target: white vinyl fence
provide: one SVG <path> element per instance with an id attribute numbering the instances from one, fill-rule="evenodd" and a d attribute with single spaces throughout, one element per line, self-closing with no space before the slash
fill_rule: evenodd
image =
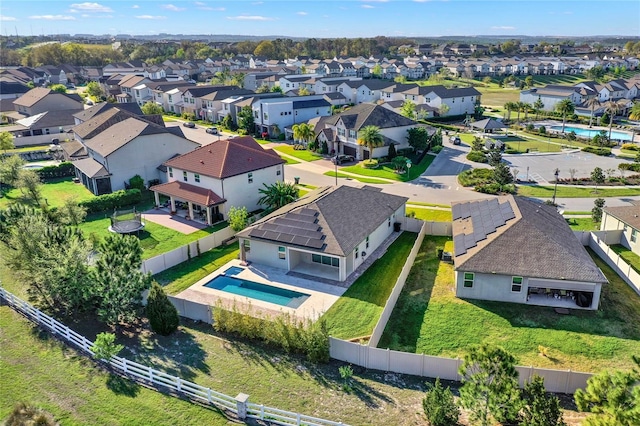
<path id="1" fill-rule="evenodd" d="M 335 426 L 343 423 L 321 419 L 248 402 L 248 395 L 241 393 L 235 398 L 168 374 L 150 367 L 116 356 L 109 359 L 109 365 L 119 374 L 124 377 L 147 384 L 155 385 L 170 389 L 190 399 L 216 407 L 226 412 L 235 413 L 240 420 L 248 417 L 264 420 L 272 424 L 287 425 Z M 4 300 L 12 309 L 22 314 L 28 319 L 91 356 L 95 355 L 92 353 L 93 342 L 64 325 L 11 293 L 0 287 L 0 301 Z"/>
<path id="2" fill-rule="evenodd" d="M 620 242 L 620 238 L 616 241 L 607 241 L 607 235 L 602 236 L 602 233 L 590 233 L 590 236 L 588 246 L 597 253 L 599 257 L 605 261 L 624 281 L 640 295 L 640 275 L 629 264 L 610 248 L 608 244 L 617 244 Z"/>
<path id="3" fill-rule="evenodd" d="M 330 337 L 330 357 L 366 368 L 402 374 L 407 374 L 432 378 L 440 378 L 444 380 L 460 381 L 458 370 L 463 360 L 395 351 L 388 349 L 382 349 Z M 573 393 L 578 389 L 585 389 L 587 380 L 593 375 L 590 373 L 576 372 L 569 370 L 557 370 L 520 366 L 516 366 L 521 387 L 535 374 L 545 378 L 545 387 L 549 392 L 564 393 Z"/>
<path id="4" fill-rule="evenodd" d="M 417 238 L 411 251 L 398 277 L 391 293 L 385 304 L 384 308 L 369 340 L 369 345 L 375 347 L 377 346 L 400 295 L 405 285 L 407 279 L 423 241 L 429 225 L 427 222 L 423 222 Z"/>
<path id="5" fill-rule="evenodd" d="M 222 242 L 233 237 L 235 233 L 230 227 L 226 227 L 209 235 L 173 250 L 145 260 L 142 262 L 141 270 L 146 273 L 156 274 L 179 264 L 197 256 L 215 247 L 221 246 Z"/>
<path id="6" fill-rule="evenodd" d="M 409 217 L 404 217 L 404 223 L 403 230 L 416 233 L 420 232 L 423 226 L 426 225 L 426 235 L 445 236 L 452 236 L 452 222 L 445 222 L 425 221 Z"/>

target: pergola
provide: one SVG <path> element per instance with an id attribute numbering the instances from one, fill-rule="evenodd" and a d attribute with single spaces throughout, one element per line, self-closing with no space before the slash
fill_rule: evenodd
<path id="1" fill-rule="evenodd" d="M 496 130 L 508 128 L 508 126 L 501 122 L 497 120 L 490 118 L 470 123 L 470 127 L 481 130 L 485 133 L 493 133 L 494 130 Z"/>
<path id="2" fill-rule="evenodd" d="M 206 221 L 208 225 L 212 225 L 212 208 L 217 205 L 223 204 L 226 200 L 222 198 L 209 189 L 200 187 L 179 181 L 174 181 L 153 186 L 149 189 L 154 192 L 155 202 L 156 207 L 160 205 L 159 196 L 161 194 L 169 197 L 171 212 L 176 212 L 176 199 L 187 202 L 189 218 L 193 219 L 194 215 L 193 206 L 198 205 L 204 207 L 206 211 Z"/>

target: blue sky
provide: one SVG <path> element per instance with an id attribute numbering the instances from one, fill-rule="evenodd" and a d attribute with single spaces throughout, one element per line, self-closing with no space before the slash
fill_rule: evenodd
<path id="1" fill-rule="evenodd" d="M 370 37 L 378 35 L 400 36 L 505 35 L 560 36 L 616 35 L 625 36 L 640 36 L 640 1 L 634 0 L 512 1 L 452 0 L 295 0 L 288 1 L 266 0 L 261 1 L 243 0 L 229 1 L 199 0 L 57 1 L 1 0 L 0 5 L 0 34 L 33 35 L 65 33 L 72 34 L 198 34 L 277 35 L 309 37 Z"/>

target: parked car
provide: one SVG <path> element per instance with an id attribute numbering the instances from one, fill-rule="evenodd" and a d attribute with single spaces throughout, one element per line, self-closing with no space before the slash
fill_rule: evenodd
<path id="1" fill-rule="evenodd" d="M 355 161 L 354 157 L 350 155 L 348 155 L 341 154 L 339 155 L 333 156 L 331 160 L 333 164 L 337 164 L 339 165 L 346 162 L 351 162 Z"/>
<path id="2" fill-rule="evenodd" d="M 211 127 L 206 129 L 206 133 L 214 135 L 218 135 L 219 133 L 217 128 L 215 127 Z"/>
<path id="3" fill-rule="evenodd" d="M 450 143 L 452 143 L 454 145 L 461 145 L 461 141 L 460 137 L 456 136 L 451 136 L 449 139 Z"/>
<path id="4" fill-rule="evenodd" d="M 183 125 L 184 127 L 191 128 L 196 128 L 195 123 L 191 122 L 184 122 Z"/>

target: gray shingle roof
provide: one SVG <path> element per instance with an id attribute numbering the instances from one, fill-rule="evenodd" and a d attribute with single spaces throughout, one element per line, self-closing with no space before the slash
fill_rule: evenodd
<path id="1" fill-rule="evenodd" d="M 634 206 L 629 206 L 607 207 L 603 210 L 608 214 L 625 223 L 636 230 L 640 230 L 640 205 L 632 205 Z"/>
<path id="2" fill-rule="evenodd" d="M 504 225 L 497 227 L 494 232 L 487 234 L 485 239 L 479 240 L 476 246 L 469 249 L 464 253 L 454 257 L 456 270 L 483 273 L 490 273 L 548 279 L 603 283 L 608 281 L 594 262 L 561 215 L 553 207 L 540 204 L 526 198 L 509 196 L 501 199 L 509 202 L 516 217 L 506 220 Z M 469 219 L 461 218 L 453 221 L 454 242 L 459 234 L 476 234 Z M 476 202 L 454 204 L 458 209 Z M 489 208 L 487 203 L 482 209 Z M 486 216 L 486 211 L 481 211 Z"/>
<path id="3" fill-rule="evenodd" d="M 374 125 L 382 129 L 387 128 L 408 126 L 417 125 L 415 121 L 405 117 L 393 111 L 378 105 L 369 103 L 362 103 L 342 113 L 332 116 L 332 120 L 327 122 L 334 125 L 341 118 L 347 129 L 359 130 L 363 127 L 370 125 Z"/>
<path id="4" fill-rule="evenodd" d="M 390 217 L 406 202 L 408 198 L 383 193 L 377 188 L 366 187 L 358 188 L 347 186 L 321 188 L 311 192 L 297 201 L 280 209 L 239 233 L 240 237 L 250 237 L 252 230 L 260 230 L 268 228 L 277 223 L 277 219 L 282 217 L 289 213 L 295 213 L 304 210 L 308 212 L 313 211 L 316 215 L 316 222 L 324 242 L 323 246 L 315 251 L 334 255 L 343 256 L 353 252 L 356 246 Z M 281 245 L 296 246 L 296 244 L 280 242 L 275 234 L 267 234 L 255 239 L 267 240 Z M 264 234 L 254 231 L 254 235 Z"/>

